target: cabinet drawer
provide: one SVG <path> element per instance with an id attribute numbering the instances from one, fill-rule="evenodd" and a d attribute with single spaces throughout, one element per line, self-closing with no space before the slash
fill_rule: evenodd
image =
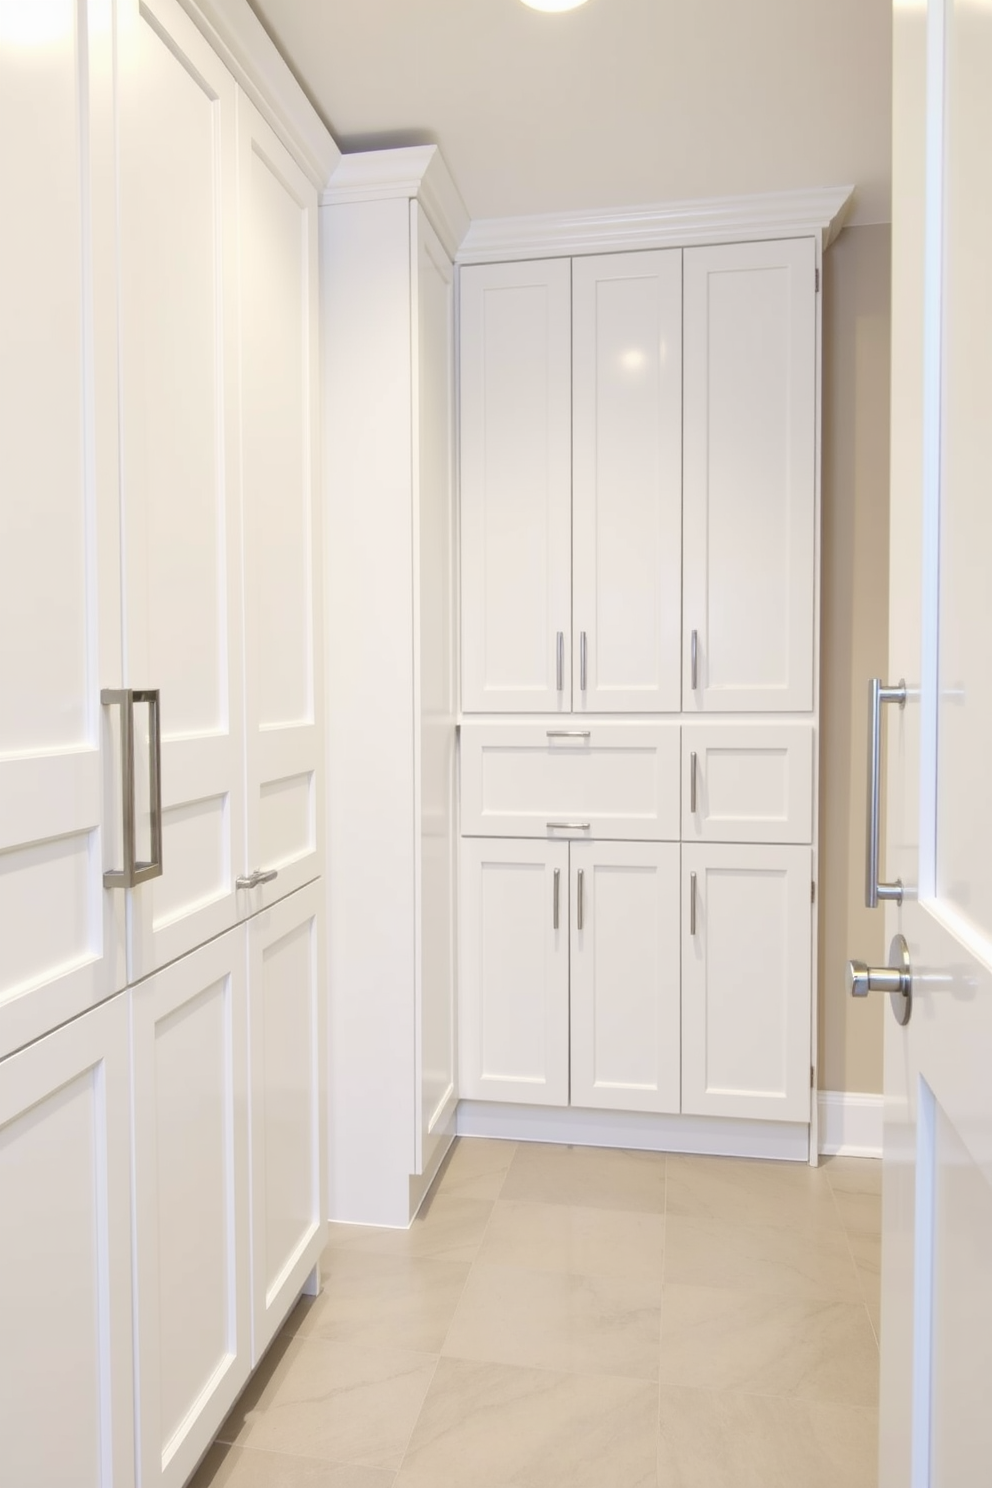
<path id="1" fill-rule="evenodd" d="M 808 724 L 684 724 L 682 728 L 682 816 L 685 841 L 773 843 L 807 843 L 812 840 L 813 728 Z"/>
<path id="2" fill-rule="evenodd" d="M 587 724 L 581 719 L 551 719 L 535 723 L 463 724 L 461 735 L 461 828 L 466 836 L 559 837 L 677 840 L 681 829 L 678 779 L 679 725 L 650 722 Z"/>

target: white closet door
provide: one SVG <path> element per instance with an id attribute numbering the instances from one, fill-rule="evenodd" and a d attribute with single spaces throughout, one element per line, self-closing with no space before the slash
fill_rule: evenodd
<path id="1" fill-rule="evenodd" d="M 235 84 L 177 0 L 123 0 L 119 14 L 122 421 L 124 540 L 125 679 L 133 687 L 161 690 L 163 874 L 131 892 L 129 912 L 130 978 L 140 977 L 232 925 L 238 913 L 233 879 L 245 862 L 243 826 L 244 781 L 238 452 Z M 147 815 L 145 725 L 139 719 L 138 802 Z"/>
<path id="2" fill-rule="evenodd" d="M 134 1177 L 134 1249 L 138 1388 L 138 1488 L 181 1488 L 209 1445 L 249 1375 L 250 1359 L 246 934 L 239 926 L 132 989 L 132 1034 Z"/>
<path id="3" fill-rule="evenodd" d="M 123 893 L 103 890 L 102 871 L 117 866 L 120 783 L 110 721 L 100 705 L 101 688 L 121 685 L 116 355 L 117 345 L 112 35 L 94 14 L 104 7 L 65 0 L 18 4 L 0 3 L 0 192 L 5 215 L 0 244 L 0 729 L 0 1058 L 124 985 Z"/>
<path id="4" fill-rule="evenodd" d="M 0 1068 L 0 1478 L 9 1488 L 132 1488 L 134 1481 L 134 1430 L 132 1386 L 128 1039 L 126 999 L 121 995 L 8 1059 Z"/>
<path id="5" fill-rule="evenodd" d="M 569 1104 L 569 969 L 568 844 L 463 838 L 461 845 L 461 892 L 459 1018 L 461 1097 L 550 1105 Z"/>
<path id="6" fill-rule="evenodd" d="M 684 846 L 682 853 L 682 1108 L 685 1114 L 806 1122 L 810 1120 L 811 938 L 811 849 L 799 846 Z"/>
<path id="7" fill-rule="evenodd" d="M 321 769 L 323 748 L 317 421 L 317 196 L 314 188 L 246 98 L 238 94 L 242 407 L 241 428 L 245 579 L 245 678 L 247 813 L 246 853 L 238 873 L 277 871 L 279 878 L 240 893 L 243 913 L 252 912 L 322 873 Z"/>
<path id="8" fill-rule="evenodd" d="M 556 259 L 462 268 L 460 282 L 461 350 L 461 516 L 462 708 L 469 712 L 569 711 L 571 704 L 571 445 L 570 260 Z"/>
<path id="9" fill-rule="evenodd" d="M 686 250 L 684 256 L 684 429 L 683 708 L 687 711 L 808 711 L 813 704 L 816 342 L 814 239 L 810 238 Z M 696 656 L 695 679 L 692 662 L 694 635 Z"/>
<path id="10" fill-rule="evenodd" d="M 682 449 L 682 254 L 679 249 L 578 258 L 573 263 L 573 603 L 572 695 L 574 711 L 679 712 L 681 699 Z"/>
<path id="11" fill-rule="evenodd" d="M 325 1247 L 321 1138 L 324 1127 L 324 1074 L 326 1058 L 322 988 L 323 966 L 321 887 L 313 883 L 250 919 L 248 926 L 251 1187 L 252 1365 L 256 1364 L 288 1312 Z"/>
<path id="12" fill-rule="evenodd" d="M 571 1102 L 573 1106 L 671 1113 L 680 1111 L 680 851 L 677 844 L 572 843 L 570 847 L 571 1001 Z"/>

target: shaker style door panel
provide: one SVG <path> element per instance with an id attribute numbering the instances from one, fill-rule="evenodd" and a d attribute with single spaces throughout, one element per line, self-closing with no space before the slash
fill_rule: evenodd
<path id="1" fill-rule="evenodd" d="M 237 376 L 236 128 L 234 81 L 176 0 L 125 0 L 119 8 L 122 457 L 127 685 L 159 690 L 161 714 L 161 825 L 163 873 L 130 893 L 130 979 L 142 976 L 229 927 L 238 915 L 234 879 L 244 863 L 244 789 Z M 136 747 L 139 859 L 148 857 L 148 732 L 140 709 Z"/>
<path id="2" fill-rule="evenodd" d="M 813 765 L 814 731 L 812 723 L 737 723 L 720 720 L 685 724 L 682 729 L 683 786 L 682 791 L 683 838 L 690 841 L 810 843 L 813 835 Z"/>
<path id="3" fill-rule="evenodd" d="M 246 1382 L 250 1367 L 247 1037 L 245 928 L 237 927 L 131 990 L 134 1160 L 134 1235 L 139 1441 L 139 1488 L 182 1488 Z"/>
<path id="4" fill-rule="evenodd" d="M 461 270 L 461 533 L 462 707 L 466 712 L 567 712 L 571 705 L 571 475 L 570 262 L 564 258 L 510 264 L 467 266 Z"/>
<path id="5" fill-rule="evenodd" d="M 119 866 L 120 756 L 100 690 L 121 685 L 116 334 L 113 34 L 88 14 L 104 8 L 81 0 L 79 4 L 9 4 L 0 9 L 0 188 L 5 224 L 0 239 L 0 736 L 0 1058 L 97 1002 L 124 985 L 124 894 L 103 888 L 103 871 Z"/>
<path id="6" fill-rule="evenodd" d="M 550 1105 L 569 1104 L 569 975 L 568 844 L 462 839 L 461 850 L 460 982 L 459 987 L 460 1095 L 468 1098 Z"/>
<path id="7" fill-rule="evenodd" d="M 0 1063 L 0 1317 L 3 1323 L 0 1358 L 0 1476 L 5 1485 L 64 1485 L 70 1488 L 133 1488 L 134 1444 L 130 1221 L 129 1094 L 127 1004 L 122 994 Z"/>
<path id="8" fill-rule="evenodd" d="M 684 253 L 684 433 L 683 706 L 686 711 L 807 711 L 813 704 L 816 347 L 814 242 L 813 238 L 690 249 Z"/>
<path id="9" fill-rule="evenodd" d="M 321 768 L 323 755 L 319 524 L 317 434 L 317 192 L 245 96 L 238 94 L 239 213 L 242 411 L 241 450 L 244 538 L 244 630 L 247 800 L 245 854 L 236 871 L 245 878 L 275 872 L 278 876 L 239 891 L 241 913 L 249 914 L 306 883 L 322 872 Z"/>
<path id="10" fill-rule="evenodd" d="M 574 712 L 679 712 L 681 696 L 680 652 L 682 545 L 682 250 L 665 250 L 577 258 L 573 264 L 573 604 L 572 693 Z"/>
<path id="11" fill-rule="evenodd" d="M 810 1118 L 811 939 L 811 849 L 798 846 L 686 846 L 682 850 L 682 1109 L 687 1114 L 808 1122 Z"/>
<path id="12" fill-rule="evenodd" d="M 680 850 L 677 844 L 572 843 L 570 847 L 571 881 L 571 1105 L 619 1110 L 676 1113 L 680 1110 Z"/>

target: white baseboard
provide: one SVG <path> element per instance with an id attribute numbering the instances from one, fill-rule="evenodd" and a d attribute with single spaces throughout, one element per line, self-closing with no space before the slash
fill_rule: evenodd
<path id="1" fill-rule="evenodd" d="M 818 1095 L 819 1135 L 819 1152 L 825 1155 L 842 1155 L 882 1158 L 883 1122 L 883 1096 L 879 1094 L 821 1091 Z"/>
<path id="2" fill-rule="evenodd" d="M 806 1162 L 809 1155 L 809 1125 L 777 1122 L 544 1107 L 462 1100 L 456 1112 L 457 1135 L 564 1144 L 626 1148 L 637 1150 L 748 1157 Z"/>

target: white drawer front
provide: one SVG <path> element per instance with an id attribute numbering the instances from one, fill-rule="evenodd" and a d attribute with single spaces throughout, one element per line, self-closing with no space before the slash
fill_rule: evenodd
<path id="1" fill-rule="evenodd" d="M 461 761 L 462 833 L 467 836 L 679 840 L 680 812 L 678 779 L 679 725 L 654 723 L 609 723 L 585 725 L 584 720 L 549 719 L 540 723 L 463 724 Z"/>
<path id="2" fill-rule="evenodd" d="M 682 804 L 683 836 L 686 841 L 773 843 L 807 843 L 812 840 L 813 752 L 813 727 L 808 724 L 715 724 L 684 726 L 682 730 Z"/>

